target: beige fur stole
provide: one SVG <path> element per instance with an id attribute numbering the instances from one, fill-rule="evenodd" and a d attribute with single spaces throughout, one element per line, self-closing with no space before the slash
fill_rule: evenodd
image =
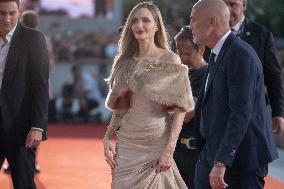
<path id="1" fill-rule="evenodd" d="M 116 75 L 114 81 L 114 83 L 108 94 L 106 101 L 106 106 L 110 109 L 114 109 L 116 101 L 119 97 L 123 95 L 128 91 L 141 94 L 158 103 L 167 106 L 177 106 L 184 110 L 188 112 L 194 108 L 194 103 L 192 93 L 188 76 L 188 70 L 187 66 L 180 64 L 169 63 L 166 61 L 162 61 L 156 58 L 135 58 L 131 61 L 127 61 L 123 62 Z"/>

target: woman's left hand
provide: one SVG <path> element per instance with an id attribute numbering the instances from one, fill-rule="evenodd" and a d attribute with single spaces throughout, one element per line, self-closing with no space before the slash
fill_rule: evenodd
<path id="1" fill-rule="evenodd" d="M 161 155 L 156 161 L 157 171 L 158 173 L 163 172 L 169 169 L 171 166 L 173 158 L 173 153 L 175 148 L 172 146 L 168 144 L 165 148 Z"/>

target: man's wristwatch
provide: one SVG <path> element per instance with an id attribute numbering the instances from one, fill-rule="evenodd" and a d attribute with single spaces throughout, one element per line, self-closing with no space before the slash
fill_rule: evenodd
<path id="1" fill-rule="evenodd" d="M 226 167 L 225 164 L 224 164 L 220 162 L 214 161 L 214 166 L 219 167 Z"/>

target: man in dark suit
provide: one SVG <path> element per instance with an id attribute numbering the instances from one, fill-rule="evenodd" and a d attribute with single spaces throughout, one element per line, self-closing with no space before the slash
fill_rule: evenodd
<path id="1" fill-rule="evenodd" d="M 196 107 L 196 114 L 198 122 L 200 126 L 200 133 L 204 140 L 204 144 L 196 168 L 195 184 L 197 189 L 205 189 L 209 188 L 218 189 L 224 188 L 239 189 L 259 189 L 264 187 L 264 178 L 267 174 L 267 164 L 278 157 L 274 141 L 272 135 L 272 129 L 269 125 L 269 121 L 266 116 L 267 112 L 264 91 L 264 82 L 262 66 L 256 52 L 252 49 L 250 45 L 235 36 L 231 32 L 229 25 L 229 11 L 225 3 L 221 0 L 201 0 L 195 4 L 192 10 L 190 23 L 194 38 L 195 43 L 208 46 L 211 50 L 208 72 L 205 78 Z"/>
<path id="2" fill-rule="evenodd" d="M 247 6 L 247 0 L 224 0 L 230 11 L 230 19 L 229 23 L 232 30 L 235 34 L 248 43 L 253 47 L 262 63 L 263 67 L 264 76 L 267 93 L 266 99 L 268 104 L 270 104 L 272 111 L 272 121 L 273 129 L 274 133 L 279 134 L 284 131 L 284 98 L 283 73 L 280 65 L 276 57 L 276 50 L 272 33 L 265 27 L 246 18 L 244 14 Z"/>
<path id="3" fill-rule="evenodd" d="M 174 155 L 174 159 L 181 175 L 188 188 L 195 188 L 194 184 L 195 166 L 199 156 L 199 150 L 197 145 L 198 143 L 196 135 L 196 124 L 193 111 L 186 114 L 182 128 L 178 140 L 175 150 Z M 193 96 L 195 103 L 200 94 L 200 90 L 202 85 L 202 81 L 205 75 L 207 68 L 207 63 L 203 60 L 203 55 L 205 47 L 193 43 L 193 36 L 189 26 L 185 26 L 175 35 L 174 39 L 176 46 L 177 51 L 181 59 L 182 63 L 188 66 L 189 70 L 189 78 Z"/>
<path id="4" fill-rule="evenodd" d="M 18 23 L 18 19 L 20 14 L 19 9 L 20 5 L 18 0 L 0 0 L 0 88 L 0 120 L 0 166 L 6 157 L 10 165 L 13 184 L 15 189 L 32 189 L 36 188 L 33 177 L 34 173 L 34 155 L 35 149 L 41 141 L 46 139 L 48 99 L 48 56 L 47 49 L 44 37 L 40 32 L 27 28 Z"/>

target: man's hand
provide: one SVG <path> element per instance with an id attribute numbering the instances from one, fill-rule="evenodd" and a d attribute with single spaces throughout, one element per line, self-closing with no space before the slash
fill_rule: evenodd
<path id="1" fill-rule="evenodd" d="M 273 129 L 273 133 L 278 135 L 282 132 L 284 132 L 284 118 L 283 118 L 279 116 L 275 117 L 273 117 L 272 120 Z"/>
<path id="2" fill-rule="evenodd" d="M 228 186 L 228 185 L 226 182 L 225 184 L 224 177 L 226 169 L 226 166 L 225 165 L 218 167 L 214 165 L 209 176 L 210 186 L 211 184 L 212 189 L 220 189 L 227 188 Z"/>
<path id="3" fill-rule="evenodd" d="M 27 136 L 26 143 L 26 148 L 35 148 L 39 145 L 42 140 L 42 131 L 37 130 L 33 129 L 31 129 L 28 134 Z"/>

